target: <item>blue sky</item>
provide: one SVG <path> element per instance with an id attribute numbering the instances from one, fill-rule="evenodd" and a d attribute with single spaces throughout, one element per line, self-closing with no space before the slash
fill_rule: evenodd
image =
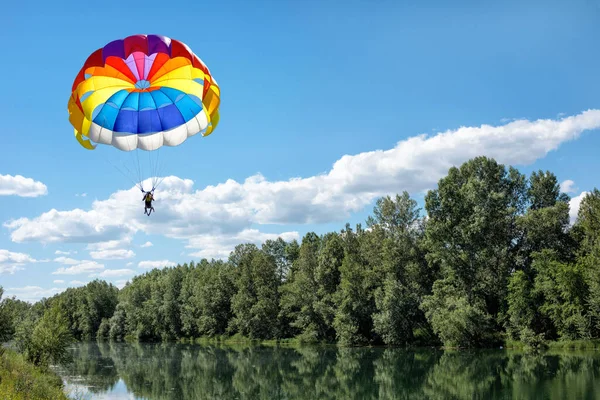
<path id="1" fill-rule="evenodd" d="M 195 2 L 163 1 L 90 3 L 26 1 L 4 5 L 1 20 L 3 94 L 0 98 L 3 137 L 0 153 L 0 282 L 7 294 L 33 301 L 100 276 L 118 285 L 154 265 L 210 257 L 224 257 L 236 243 L 276 237 L 299 238 L 311 230 L 321 233 L 365 220 L 377 196 L 409 190 L 418 201 L 449 168 L 477 155 L 488 155 L 528 173 L 539 168 L 554 171 L 574 199 L 574 210 L 582 193 L 600 185 L 598 180 L 600 139 L 600 54 L 596 48 L 600 30 L 600 8 L 589 1 L 551 2 L 452 2 L 418 2 L 380 1 L 253 1 Z M 166 179 L 157 191 L 156 215 L 145 217 L 140 194 L 107 160 L 134 160 L 105 145 L 92 152 L 82 149 L 73 137 L 66 107 L 73 79 L 90 53 L 112 40 L 140 33 L 162 34 L 186 42 L 208 66 L 222 88 L 221 123 L 209 138 L 193 137 L 180 146 L 161 150 Z"/>

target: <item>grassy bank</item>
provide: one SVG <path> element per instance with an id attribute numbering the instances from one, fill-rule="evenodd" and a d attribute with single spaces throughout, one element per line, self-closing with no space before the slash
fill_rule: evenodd
<path id="1" fill-rule="evenodd" d="M 297 338 L 277 339 L 266 340 L 252 339 L 239 334 L 231 336 L 223 335 L 210 337 L 206 336 L 195 338 L 183 338 L 178 341 L 181 343 L 208 344 L 233 345 L 252 345 L 275 346 L 289 346 L 291 347 L 311 344 L 318 345 L 323 345 L 328 343 L 305 342 Z"/>
<path id="2" fill-rule="evenodd" d="M 62 381 L 59 376 L 51 371 L 41 369 L 26 361 L 20 354 L 8 349 L 0 348 L 0 399 L 7 400 L 34 399 L 48 399 L 57 400 L 68 399 L 63 390 Z"/>
<path id="3" fill-rule="evenodd" d="M 239 335 L 230 336 L 225 335 L 224 336 L 189 338 L 183 338 L 178 341 L 180 343 L 206 344 L 235 345 L 252 345 L 275 346 L 286 346 L 293 347 L 307 345 L 322 345 L 339 346 L 338 344 L 332 343 L 326 343 L 306 342 L 297 338 L 273 340 L 262 340 L 252 339 Z M 540 348 L 550 350 L 600 350 L 600 339 L 589 339 L 591 340 L 549 341 L 540 342 Z M 507 349 L 525 350 L 531 348 L 531 344 L 528 344 L 521 341 L 506 340 L 501 347 Z M 457 347 L 449 347 L 437 345 L 426 345 L 424 346 L 411 346 L 411 348 L 431 348 L 451 350 L 461 349 Z M 371 346 L 357 346 L 360 347 L 373 347 Z M 496 349 L 501 346 L 492 346 Z M 377 347 L 388 347 L 386 346 L 374 346 Z M 491 347 L 482 347 L 484 349 Z"/>
<path id="4" fill-rule="evenodd" d="M 591 339 L 587 340 L 573 340 L 551 341 L 546 341 L 539 343 L 543 346 L 540 347 L 550 350 L 600 350 L 600 339 Z M 532 346 L 520 341 L 513 341 L 507 340 L 504 348 L 511 349 L 527 349 Z"/>

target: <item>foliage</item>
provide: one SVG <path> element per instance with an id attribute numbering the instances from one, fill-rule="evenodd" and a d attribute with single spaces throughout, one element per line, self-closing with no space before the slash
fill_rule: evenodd
<path id="1" fill-rule="evenodd" d="M 11 350 L 0 348 L 0 398 L 4 399 L 19 400 L 33 399 L 46 400 L 56 400 L 67 399 L 67 397 L 63 392 L 63 386 L 62 381 L 59 376 L 52 372 L 47 370 L 43 370 L 34 366 L 23 358 L 23 356 Z"/>
<path id="2" fill-rule="evenodd" d="M 36 355 L 35 332 L 55 328 L 78 339 L 161 341 L 201 338 L 208 340 L 292 340 L 296 342 L 334 342 L 348 346 L 385 344 L 399 346 L 438 345 L 465 347 L 497 345 L 501 338 L 527 343 L 531 347 L 541 347 L 546 340 L 575 341 L 600 337 L 600 190 L 594 189 L 582 201 L 576 224 L 570 225 L 569 197 L 561 191 L 556 176 L 548 171 L 535 171 L 528 177 L 487 157 L 477 157 L 449 170 L 434 189 L 426 193 L 423 211 L 407 192 L 379 198 L 365 224 L 322 234 L 308 231 L 300 241 L 268 240 L 260 246 L 249 243 L 238 244 L 226 260 L 205 260 L 157 269 L 135 277 L 122 289 L 98 280 L 30 305 L 9 298 L 0 302 L 0 336 L 6 341 L 15 335 L 34 360 L 56 357 L 48 348 L 45 356 Z M 51 345 L 61 347 L 61 339 Z"/>
<path id="3" fill-rule="evenodd" d="M 67 349 L 69 345 L 73 342 L 73 337 L 68 327 L 68 320 L 62 309 L 55 304 L 43 314 L 39 321 L 34 322 L 30 319 L 19 326 L 15 335 L 16 345 L 20 352 L 24 354 L 26 360 L 37 366 L 46 367 L 53 363 L 57 364 L 62 363 L 66 363 L 70 361 L 70 354 Z"/>

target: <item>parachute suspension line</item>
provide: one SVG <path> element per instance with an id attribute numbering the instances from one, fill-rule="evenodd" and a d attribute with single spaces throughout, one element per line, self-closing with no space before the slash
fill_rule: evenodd
<path id="1" fill-rule="evenodd" d="M 112 166 L 119 172 L 129 181 L 135 185 L 133 186 L 140 187 L 139 185 L 132 177 L 131 171 L 125 166 L 129 173 L 129 175 L 127 174 L 120 168 L 115 164 L 108 159 L 107 155 L 100 151 L 104 160 Z"/>
<path id="2" fill-rule="evenodd" d="M 161 162 L 160 157 L 160 153 L 161 149 L 160 147 L 157 151 L 155 167 L 154 176 L 153 188 L 156 188 L 158 185 L 159 178 L 159 173 L 161 173 L 162 165 L 159 163 Z"/>
<path id="3" fill-rule="evenodd" d="M 136 176 L 129 170 L 129 168 L 125 165 L 122 166 L 129 172 L 129 175 L 125 173 L 125 172 L 109 159 L 107 155 L 103 153 L 105 152 L 100 151 L 104 160 L 112 166 L 119 172 L 128 180 L 141 189 L 141 184 L 136 183 L 135 179 L 132 178 L 132 176 Z M 100 128 L 100 136 L 102 131 L 103 127 L 102 125 Z M 106 125 L 106 118 L 104 118 L 104 125 Z M 129 141 L 128 143 L 128 148 L 129 146 Z"/>
<path id="4" fill-rule="evenodd" d="M 141 169 L 139 161 L 138 150 L 137 145 L 135 149 L 133 149 L 131 145 L 131 143 L 128 139 L 127 144 L 128 153 L 130 153 L 130 159 L 131 158 L 133 158 L 133 154 L 131 154 L 131 153 L 135 152 L 136 156 L 134 161 L 133 159 L 132 162 L 137 173 L 137 179 L 138 183 L 135 185 L 140 188 L 141 191 L 144 191 L 143 184 L 143 178 Z M 127 168 L 130 173 L 135 176 L 132 171 Z"/>
<path id="5" fill-rule="evenodd" d="M 156 156 L 154 160 L 152 153 L 154 153 L 149 151 L 148 155 L 149 163 L 151 171 L 152 187 L 151 191 L 152 190 L 156 189 L 158 178 L 158 167 L 160 152 L 161 148 L 159 146 L 154 152 L 156 152 Z"/>
<path id="6" fill-rule="evenodd" d="M 166 164 L 163 160 L 160 160 L 160 153 L 161 152 L 157 153 L 157 162 L 156 175 L 155 173 L 156 179 L 156 183 L 154 184 L 154 188 L 156 188 L 164 181 L 165 177 L 163 176 L 164 168 Z"/>
<path id="7" fill-rule="evenodd" d="M 138 178 L 140 182 L 140 186 L 142 189 L 143 191 L 143 169 L 141 163 L 140 165 L 139 155 L 140 149 L 137 148 L 137 145 L 136 148 L 134 151 L 135 152 L 138 169 Z"/>

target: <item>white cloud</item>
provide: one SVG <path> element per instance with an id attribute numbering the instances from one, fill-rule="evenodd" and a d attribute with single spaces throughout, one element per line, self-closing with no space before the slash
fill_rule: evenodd
<path id="1" fill-rule="evenodd" d="M 11 239 L 15 242 L 37 241 L 45 244 L 63 242 L 79 243 L 102 242 L 114 237 L 119 237 L 131 233 L 131 228 L 124 222 L 122 217 L 117 220 L 108 213 L 101 210 L 86 211 L 79 209 L 68 211 L 60 211 L 53 209 L 33 219 L 23 218 L 7 222 L 3 225 L 11 230 Z"/>
<path id="2" fill-rule="evenodd" d="M 518 165 L 529 164 L 558 148 L 562 143 L 576 139 L 582 132 L 600 127 L 600 110 L 589 110 L 577 115 L 558 120 L 517 120 L 498 126 L 463 127 L 433 135 L 419 135 L 400 141 L 393 149 L 364 152 L 356 155 L 346 155 L 336 161 L 327 173 L 304 178 L 293 178 L 286 181 L 270 181 L 260 174 L 249 177 L 242 182 L 230 180 L 198 190 L 193 190 L 193 181 L 172 176 L 165 178 L 156 193 L 156 213 L 149 218 L 143 214 L 138 187 L 113 193 L 108 199 L 93 202 L 90 210 L 77 209 L 68 211 L 51 210 L 35 218 L 22 218 L 5 223 L 14 242 L 36 241 L 44 243 L 71 242 L 89 243 L 99 247 L 131 241 L 134 234 L 140 232 L 151 234 L 160 233 L 171 238 L 187 240 L 189 247 L 199 249 L 198 254 L 224 254 L 226 246 L 219 246 L 208 236 L 212 235 L 230 242 L 258 224 L 297 224 L 338 222 L 347 219 L 352 212 L 360 211 L 377 197 L 406 190 L 411 193 L 420 193 L 435 186 L 440 178 L 447 174 L 448 169 L 476 156 L 485 155 L 505 164 Z M 91 249 L 96 252 L 107 249 Z"/>
<path id="3" fill-rule="evenodd" d="M 190 254 L 191 256 L 196 257 L 210 259 L 226 259 L 235 246 L 242 243 L 253 243 L 259 246 L 267 240 L 275 240 L 279 237 L 287 241 L 296 240 L 300 239 L 298 232 L 286 232 L 278 234 L 263 233 L 255 229 L 247 229 L 235 235 L 201 235 L 190 238 L 189 244 L 185 247 L 199 250 Z"/>
<path id="4" fill-rule="evenodd" d="M 5 263 L 12 263 L 17 264 L 32 263 L 37 261 L 29 255 L 24 253 L 11 252 L 5 249 L 0 249 L 0 264 Z"/>
<path id="5" fill-rule="evenodd" d="M 140 268 L 149 269 L 159 268 L 175 266 L 178 264 L 176 263 L 171 261 L 165 260 L 162 260 L 158 261 L 142 261 L 138 263 L 138 267 Z"/>
<path id="6" fill-rule="evenodd" d="M 141 245 L 140 247 L 145 248 L 154 246 L 153 245 L 153 243 L 149 241 L 147 241 L 147 242 Z"/>
<path id="7" fill-rule="evenodd" d="M 71 258 L 62 256 L 54 259 L 54 261 L 63 264 L 68 265 L 72 265 L 80 263 L 82 261 Z"/>
<path id="8" fill-rule="evenodd" d="M 79 194 L 80 193 L 76 194 L 76 197 L 86 197 L 87 195 L 87 193 L 83 193 Z"/>
<path id="9" fill-rule="evenodd" d="M 29 263 L 34 263 L 39 261 L 29 255 L 24 253 L 14 252 L 4 249 L 0 249 L 0 275 L 5 274 L 13 274 L 18 271 L 24 269 L 23 266 Z"/>
<path id="10" fill-rule="evenodd" d="M 133 262 L 129 262 L 125 265 L 128 266 L 134 265 L 133 264 Z"/>
<path id="11" fill-rule="evenodd" d="M 569 202 L 570 212 L 569 210 L 570 219 L 570 223 L 573 224 L 575 223 L 577 219 L 580 206 L 582 200 L 590 193 L 585 191 L 575 197 L 572 197 L 570 201 Z"/>
<path id="12" fill-rule="evenodd" d="M 57 255 L 64 255 L 77 254 L 77 251 L 66 251 L 56 250 L 55 253 Z"/>
<path id="13" fill-rule="evenodd" d="M 134 274 L 136 272 L 130 269 L 107 269 L 99 273 L 95 273 L 88 275 L 91 277 L 109 278 L 125 276 Z"/>
<path id="14" fill-rule="evenodd" d="M 79 264 L 74 265 L 71 267 L 60 267 L 51 274 L 58 275 L 74 275 L 88 273 L 93 273 L 104 269 L 104 265 L 98 263 L 94 261 L 86 261 Z"/>
<path id="15" fill-rule="evenodd" d="M 88 244 L 87 248 L 88 250 L 97 251 L 110 250 L 117 249 L 121 247 L 128 246 L 131 242 L 131 237 L 126 237 L 116 240 L 110 240 L 98 242 L 93 242 Z"/>
<path id="16" fill-rule="evenodd" d="M 30 178 L 26 178 L 20 175 L 13 176 L 11 175 L 0 175 L 0 196 L 4 196 L 13 195 L 23 197 L 36 197 L 48 194 L 47 186 L 41 182 L 34 180 Z"/>
<path id="17" fill-rule="evenodd" d="M 63 280 L 53 280 L 53 283 L 58 284 L 63 284 L 66 282 Z"/>
<path id="18" fill-rule="evenodd" d="M 16 273 L 18 271 L 23 270 L 25 269 L 21 266 L 17 264 L 8 265 L 4 265 L 0 264 L 0 275 L 7 274 L 12 275 Z"/>
<path id="19" fill-rule="evenodd" d="M 570 180 L 564 180 L 560 185 L 560 191 L 564 193 L 575 193 L 577 189 L 575 185 L 574 181 Z"/>
<path id="20" fill-rule="evenodd" d="M 14 296 L 19 299 L 25 301 L 32 303 L 38 301 L 42 298 L 47 298 L 51 297 L 56 294 L 64 291 L 64 288 L 54 288 L 44 289 L 38 286 L 27 286 L 23 287 L 16 287 L 6 288 L 5 293 L 6 297 L 10 297 Z"/>
<path id="21" fill-rule="evenodd" d="M 87 284 L 87 282 L 77 280 L 73 280 L 69 282 L 70 285 L 77 286 L 82 286 Z"/>
<path id="22" fill-rule="evenodd" d="M 109 250 L 91 251 L 90 256 L 95 259 L 103 259 L 107 260 L 112 259 L 126 259 L 134 257 L 135 253 L 131 250 L 121 249 L 111 249 Z"/>

